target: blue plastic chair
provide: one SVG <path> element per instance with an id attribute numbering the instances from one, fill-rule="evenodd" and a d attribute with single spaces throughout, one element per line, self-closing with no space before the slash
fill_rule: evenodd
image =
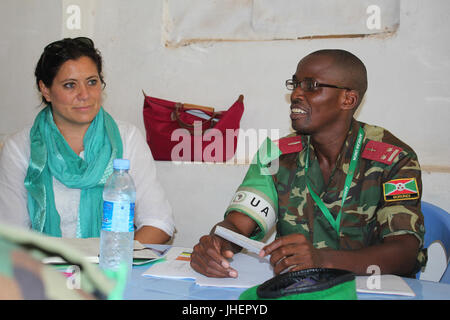
<path id="1" fill-rule="evenodd" d="M 433 242 L 437 240 L 441 241 L 446 251 L 448 257 L 450 253 L 450 214 L 444 210 L 430 203 L 422 201 L 421 205 L 424 218 L 425 229 L 424 246 L 426 248 Z M 450 284 L 450 268 L 448 265 L 446 270 L 440 281 L 441 282 Z M 419 277 L 420 271 L 417 275 L 417 279 Z"/>

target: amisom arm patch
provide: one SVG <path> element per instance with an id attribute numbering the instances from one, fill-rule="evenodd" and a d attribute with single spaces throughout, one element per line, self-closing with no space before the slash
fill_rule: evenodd
<path id="1" fill-rule="evenodd" d="M 404 178 L 402 179 L 397 179 L 391 180 L 383 184 L 383 190 L 384 200 L 387 202 L 394 201 L 419 199 L 419 190 L 417 184 L 416 178 Z"/>
<path id="2" fill-rule="evenodd" d="M 232 200 L 226 211 L 226 214 L 232 211 L 238 211 L 244 213 L 255 221 L 259 227 L 262 233 L 258 237 L 263 237 L 276 223 L 277 217 L 277 213 L 271 200 L 262 194 L 257 190 L 253 190 L 243 187 L 245 188 L 239 188 Z"/>

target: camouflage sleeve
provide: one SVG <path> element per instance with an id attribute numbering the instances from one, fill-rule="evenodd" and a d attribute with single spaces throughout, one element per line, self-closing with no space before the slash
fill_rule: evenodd
<path id="1" fill-rule="evenodd" d="M 382 195 L 383 193 L 382 205 L 377 213 L 377 219 L 381 238 L 395 235 L 412 234 L 418 239 L 421 248 L 423 246 L 425 229 L 424 224 L 424 220 L 420 205 L 422 192 L 421 169 L 416 155 L 412 152 L 402 151 L 399 156 L 399 160 L 394 162 L 386 169 L 382 185 Z"/>
<path id="2" fill-rule="evenodd" d="M 82 253 L 68 245 L 57 241 L 53 238 L 27 229 L 5 224 L 0 224 L 0 300 L 7 299 L 48 300 L 111 299 L 117 296 L 116 291 L 122 290 L 115 280 L 108 277 L 95 265 L 86 260 Z M 67 265 L 52 266 L 43 263 L 42 260 L 48 257 L 59 257 L 66 261 Z"/>
<path id="3" fill-rule="evenodd" d="M 258 152 L 254 160 L 250 166 L 243 181 L 237 190 L 232 200 L 225 213 L 225 216 L 232 211 L 237 211 L 245 214 L 255 221 L 258 226 L 257 230 L 252 234 L 251 238 L 259 240 L 263 238 L 267 232 L 275 225 L 276 221 L 278 205 L 278 198 L 275 186 L 268 165 L 271 161 L 278 157 L 278 153 L 271 156 L 267 156 L 264 143 L 262 147 Z"/>

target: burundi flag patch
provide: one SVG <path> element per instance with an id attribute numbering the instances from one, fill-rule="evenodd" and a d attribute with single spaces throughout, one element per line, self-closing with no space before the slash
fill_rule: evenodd
<path id="1" fill-rule="evenodd" d="M 419 199 L 419 193 L 416 180 L 415 178 L 406 178 L 404 179 L 397 179 L 391 180 L 383 184 L 383 192 L 385 201 L 391 201 L 408 200 Z"/>

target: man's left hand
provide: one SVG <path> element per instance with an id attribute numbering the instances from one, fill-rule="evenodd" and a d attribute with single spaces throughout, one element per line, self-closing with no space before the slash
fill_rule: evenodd
<path id="1" fill-rule="evenodd" d="M 307 240 L 305 236 L 301 234 L 293 234 L 281 237 L 264 247 L 259 254 L 262 257 L 269 255 L 271 255 L 270 262 L 274 269 L 275 274 L 279 274 L 283 271 L 296 271 L 304 269 L 323 267 L 323 259 L 320 250 L 316 249 L 309 240 Z"/>

